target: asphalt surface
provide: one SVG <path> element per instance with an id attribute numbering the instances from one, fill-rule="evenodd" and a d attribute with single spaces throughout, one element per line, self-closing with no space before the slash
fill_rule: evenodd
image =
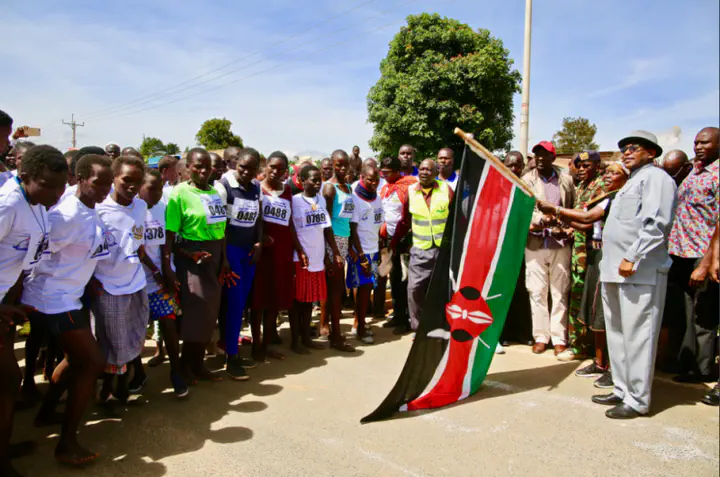
<path id="1" fill-rule="evenodd" d="M 27 476 L 118 476 L 149 477 L 172 476 L 252 476 L 273 477 L 296 476 L 536 476 L 574 475 L 654 477 L 663 476 L 718 476 L 718 410 L 698 402 L 708 387 L 676 384 L 662 376 L 655 380 L 652 416 L 629 421 L 614 421 L 604 417 L 604 408 L 591 402 L 593 380 L 574 377 L 573 372 L 584 363 L 560 363 L 549 353 L 535 357 L 527 346 L 510 346 L 505 355 L 496 356 L 484 387 L 479 392 L 459 404 L 429 412 L 409 414 L 384 422 L 362 425 L 358 421 L 378 405 L 397 379 L 411 344 L 410 335 L 399 338 L 376 326 L 376 342 L 349 356 L 332 350 L 315 351 L 309 356 L 296 356 L 287 347 L 287 361 L 272 361 L 250 371 L 251 381 L 206 383 L 193 387 L 187 399 L 177 400 L 169 388 L 168 364 L 149 370 L 149 383 L 136 401 L 122 409 L 120 419 L 104 419 L 95 406 L 87 411 L 88 422 L 80 431 L 80 442 L 102 455 L 95 463 L 81 471 L 61 467 L 52 457 L 58 429 L 39 429 L 32 427 L 33 410 L 17 414 L 13 440 L 35 439 L 40 446 L 32 455 L 15 461 L 17 469 Z M 209 361 L 219 369 L 220 360 Z M 280 333 L 287 340 L 287 329 Z"/>

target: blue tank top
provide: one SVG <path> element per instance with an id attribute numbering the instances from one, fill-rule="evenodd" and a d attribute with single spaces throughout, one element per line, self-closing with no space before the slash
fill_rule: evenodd
<path id="1" fill-rule="evenodd" d="M 335 187 L 335 194 L 333 204 L 333 210 L 331 219 L 332 227 L 334 235 L 341 237 L 350 237 L 350 221 L 354 207 L 354 204 L 352 198 L 352 191 L 349 193 L 344 192 L 337 183 L 332 185 Z M 349 185 L 346 186 L 350 189 Z"/>

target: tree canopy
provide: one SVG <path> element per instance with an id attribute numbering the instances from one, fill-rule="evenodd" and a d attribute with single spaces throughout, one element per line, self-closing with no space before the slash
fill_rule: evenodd
<path id="1" fill-rule="evenodd" d="M 232 146 L 243 147 L 243 143 L 241 137 L 232 133 L 231 129 L 232 121 L 225 119 L 213 118 L 204 122 L 196 135 L 196 142 L 209 150 L 223 149 Z"/>
<path id="2" fill-rule="evenodd" d="M 491 150 L 508 149 L 513 135 L 513 94 L 519 91 L 520 74 L 512 68 L 513 64 L 501 40 L 493 37 L 487 29 L 474 30 L 466 24 L 434 14 L 408 15 L 407 25 L 401 28 L 390 43 L 387 57 L 380 63 L 381 79 L 370 89 L 367 100 L 369 122 L 374 125 L 374 133 L 369 145 L 383 156 L 396 155 L 401 145 L 408 143 L 417 148 L 416 158 L 433 157 L 441 147 L 451 147 L 458 152 L 463 148 L 463 141 L 453 134 L 454 127 L 459 127 L 474 134 L 477 140 Z"/>
<path id="3" fill-rule="evenodd" d="M 175 155 L 180 153 L 180 149 L 178 145 L 174 143 L 170 143 L 164 144 L 162 140 L 154 137 L 144 137 L 143 141 L 140 146 L 139 151 L 143 156 L 148 157 L 163 155 Z"/>
<path id="4" fill-rule="evenodd" d="M 562 129 L 553 135 L 553 140 L 558 154 L 571 154 L 579 152 L 583 150 L 596 150 L 600 147 L 594 142 L 594 138 L 597 131 L 597 127 L 587 119 L 580 117 L 576 118 L 570 117 L 564 117 L 562 125 Z"/>

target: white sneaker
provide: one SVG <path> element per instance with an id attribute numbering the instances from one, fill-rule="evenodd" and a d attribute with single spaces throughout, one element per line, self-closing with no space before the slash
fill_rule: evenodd
<path id="1" fill-rule="evenodd" d="M 356 328 L 352 328 L 350 333 L 347 335 L 352 338 L 358 337 L 357 336 L 357 330 Z M 372 331 L 369 327 L 367 327 L 365 332 L 366 336 L 374 336 L 374 334 Z"/>
<path id="2" fill-rule="evenodd" d="M 495 354 L 505 354 L 505 350 L 503 346 L 499 343 L 496 345 Z"/>
<path id="3" fill-rule="evenodd" d="M 362 343 L 367 344 L 374 344 L 374 339 L 372 336 L 368 335 L 367 335 L 360 339 L 360 340 Z"/>
<path id="4" fill-rule="evenodd" d="M 557 355 L 557 357 L 558 361 L 567 362 L 568 362 L 572 361 L 576 359 L 576 357 L 574 353 L 571 349 L 568 348 Z"/>

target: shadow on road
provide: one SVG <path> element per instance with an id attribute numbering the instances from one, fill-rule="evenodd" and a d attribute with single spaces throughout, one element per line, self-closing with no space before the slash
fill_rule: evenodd
<path id="1" fill-rule="evenodd" d="M 227 378 L 217 383 L 202 383 L 191 388 L 188 398 L 180 400 L 175 397 L 170 386 L 168 362 L 156 368 L 146 368 L 149 380 L 142 393 L 120 410 L 120 418 L 108 420 L 94 404 L 90 406 L 86 415 L 87 422 L 80 430 L 79 441 L 102 456 L 93 464 L 92 475 L 112 476 L 159 477 L 167 473 L 166 465 L 157 461 L 165 458 L 198 451 L 209 441 L 222 444 L 239 444 L 253 438 L 253 430 L 245 427 L 223 427 L 223 419 L 231 413 L 251 413 L 264 411 L 269 406 L 257 399 L 281 393 L 284 387 L 266 382 L 302 373 L 310 369 L 327 365 L 330 358 L 357 358 L 364 354 L 360 342 L 353 342 L 359 349 L 354 353 L 342 353 L 333 349 L 315 350 L 309 355 L 297 355 L 289 350 L 290 336 L 289 329 L 280 329 L 284 344 L 275 348 L 286 354 L 287 360 L 259 364 L 257 368 L 248 371 L 251 380 L 244 382 L 235 382 Z M 32 426 L 36 409 L 16 413 L 13 441 L 33 439 L 38 443 L 38 449 L 31 455 L 13 462 L 24 476 L 77 476 L 77 470 L 59 466 L 52 457 L 60 428 L 39 429 Z M 376 346 L 400 339 L 389 331 L 376 326 Z M 222 371 L 223 357 L 206 359 L 208 369 Z M 346 312 L 342 326 L 343 332 L 350 332 L 351 323 Z M 47 387 L 37 375 L 38 388 L 44 391 Z M 182 475 L 197 475 L 197 469 L 187 469 Z M 147 359 L 155 350 L 146 348 L 143 354 Z M 243 346 L 240 353 L 249 357 L 249 347 Z M 242 447 L 232 446 L 232 452 L 242 453 Z M 23 359 L 22 346 L 16 352 L 18 359 Z"/>

